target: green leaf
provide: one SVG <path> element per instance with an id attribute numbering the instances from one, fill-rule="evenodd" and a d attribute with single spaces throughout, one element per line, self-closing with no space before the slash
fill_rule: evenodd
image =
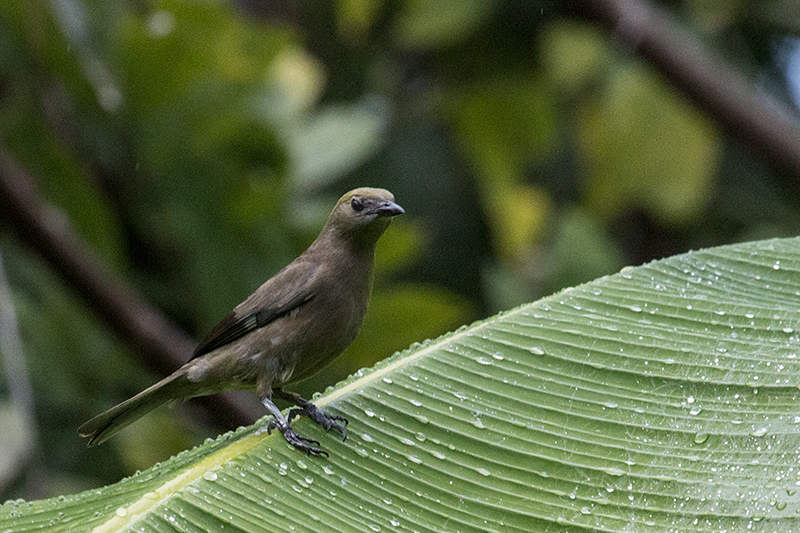
<path id="1" fill-rule="evenodd" d="M 545 29 L 540 47 L 540 52 L 547 74 L 560 89 L 571 94 L 587 87 L 588 84 L 595 82 L 613 65 L 610 42 L 607 37 L 598 27 L 570 20 L 554 22 Z"/>
<path id="2" fill-rule="evenodd" d="M 295 424 L 298 431 L 320 441 L 331 457 L 309 458 L 288 447 L 279 434 L 266 435 L 263 423 L 224 436 L 114 485 L 74 496 L 31 503 L 9 502 L 0 509 L 0 531 L 21 531 L 50 525 L 51 530 L 207 531 L 225 528 L 268 531 L 574 531 L 581 529 L 612 531 L 788 531 L 795 527 L 800 501 L 797 492 L 800 417 L 798 413 L 800 305 L 800 238 L 741 244 L 685 254 L 621 272 L 520 307 L 399 353 L 372 369 L 361 372 L 317 399 L 317 404 L 350 419 L 346 443 L 303 420 Z"/>
<path id="3" fill-rule="evenodd" d="M 433 1 L 405 0 L 402 5 L 395 29 L 395 36 L 401 46 L 417 49 L 433 49 L 453 46 L 472 35 L 485 21 L 496 7 L 494 0 L 437 0 Z"/>
<path id="4" fill-rule="evenodd" d="M 353 170 L 376 153 L 382 144 L 389 123 L 381 105 L 374 102 L 364 102 L 357 104 L 332 106 L 310 117 L 304 122 L 295 124 L 287 140 L 295 166 L 293 170 L 294 186 L 299 190 L 305 190 L 310 187 L 321 187 L 344 174 Z"/>
<path id="5" fill-rule="evenodd" d="M 721 150 L 721 145 L 713 124 L 685 102 L 651 73 L 637 66 L 618 69 L 610 77 L 601 100 L 583 110 L 580 127 L 580 143 L 589 173 L 586 196 L 587 203 L 598 213 L 607 217 L 617 216 L 623 210 L 635 206 L 645 210 L 663 223 L 684 224 L 700 215 L 708 201 Z"/>

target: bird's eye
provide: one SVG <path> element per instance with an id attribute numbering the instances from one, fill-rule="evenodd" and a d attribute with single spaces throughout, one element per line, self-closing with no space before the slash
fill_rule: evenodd
<path id="1" fill-rule="evenodd" d="M 362 202 L 357 198 L 353 198 L 351 201 L 351 206 L 354 211 L 358 212 L 362 211 L 364 207 Z"/>

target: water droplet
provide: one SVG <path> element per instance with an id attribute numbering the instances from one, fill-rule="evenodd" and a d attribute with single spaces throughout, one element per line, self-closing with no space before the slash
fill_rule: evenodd
<path id="1" fill-rule="evenodd" d="M 709 433 L 700 431 L 702 432 L 700 432 L 696 433 L 694 437 L 694 442 L 698 444 L 702 444 L 706 442 L 707 441 L 709 437 Z"/>
<path id="2" fill-rule="evenodd" d="M 617 467 L 602 467 L 604 468 L 600 468 L 600 470 L 610 475 L 615 476 L 621 476 L 625 474 L 625 471 Z"/>
<path id="3" fill-rule="evenodd" d="M 127 515 L 127 511 L 126 508 L 122 507 L 120 507 L 116 509 L 115 514 L 119 517 L 124 517 Z"/>
<path id="4" fill-rule="evenodd" d="M 416 464 L 420 464 L 424 461 L 417 456 L 413 454 L 409 454 L 407 457 L 408 460 Z"/>
<path id="5" fill-rule="evenodd" d="M 486 427 L 484 423 L 479 419 L 477 419 L 472 422 L 472 424 L 473 426 L 479 429 L 483 429 Z"/>
<path id="6" fill-rule="evenodd" d="M 444 453 L 437 450 L 434 450 L 430 452 L 433 457 L 434 457 L 441 460 L 446 459 L 446 455 Z"/>
<path id="7" fill-rule="evenodd" d="M 398 437 L 399 442 L 400 442 L 403 444 L 410 446 L 415 446 L 415 444 L 412 440 L 405 437 Z"/>
<path id="8" fill-rule="evenodd" d="M 415 435 L 415 437 L 418 441 L 423 442 L 427 439 L 426 435 L 425 434 L 421 432 L 417 432 Z"/>
<path id="9" fill-rule="evenodd" d="M 296 461 L 297 466 L 301 469 L 304 470 L 308 468 L 306 462 L 303 460 L 301 459 Z"/>
<path id="10" fill-rule="evenodd" d="M 430 422 L 428 418 L 429 417 L 427 417 L 423 415 L 415 415 L 414 418 L 419 422 L 423 424 L 427 424 Z"/>
<path id="11" fill-rule="evenodd" d="M 784 327 L 782 331 L 785 333 L 793 333 L 793 328 L 789 327 Z"/>
<path id="12" fill-rule="evenodd" d="M 531 352 L 536 355 L 544 355 L 545 353 L 545 351 L 541 348 L 537 346 L 530 348 L 530 350 Z"/>
<path id="13" fill-rule="evenodd" d="M 334 470 L 328 465 L 324 465 L 322 468 L 324 473 L 328 475 L 332 475 L 334 474 Z"/>
<path id="14" fill-rule="evenodd" d="M 374 442 L 374 438 L 372 437 L 368 434 L 364 433 L 361 434 L 362 440 L 364 440 L 366 442 L 370 442 L 370 443 Z"/>
<path id="15" fill-rule="evenodd" d="M 607 408 L 613 409 L 618 407 L 618 405 L 617 403 L 612 401 L 607 401 L 609 402 L 603 402 L 602 405 Z"/>
<path id="16" fill-rule="evenodd" d="M 775 508 L 780 511 L 784 510 L 787 506 L 787 502 L 783 501 L 779 502 L 778 501 L 775 505 Z"/>
<path id="17" fill-rule="evenodd" d="M 767 428 L 761 428 L 759 429 L 754 431 L 750 433 L 751 436 L 756 437 L 763 437 L 768 432 Z"/>
<path id="18" fill-rule="evenodd" d="M 497 360 L 504 360 L 504 355 L 500 353 L 495 353 L 491 355 L 493 356 L 492 357 Z"/>
<path id="19" fill-rule="evenodd" d="M 484 468 L 479 468 L 478 467 L 477 472 L 484 476 L 488 476 L 487 477 L 491 475 L 491 473 L 488 469 Z"/>
<path id="20" fill-rule="evenodd" d="M 363 448 L 358 448 L 355 450 L 358 455 L 362 457 L 368 457 L 369 453 Z"/>
<path id="21" fill-rule="evenodd" d="M 374 531 L 376 532 L 380 532 L 381 530 L 380 526 L 379 526 L 376 524 L 369 524 L 369 528 Z"/>
<path id="22" fill-rule="evenodd" d="M 203 478 L 208 481 L 215 481 L 219 478 L 218 477 L 217 473 L 213 471 L 207 471 L 203 474 Z"/>
<path id="23" fill-rule="evenodd" d="M 370 409 L 365 409 L 364 412 L 368 417 L 374 417 L 375 415 L 374 411 L 373 411 Z"/>
<path id="24" fill-rule="evenodd" d="M 392 384 L 393 382 L 391 378 L 387 377 L 383 377 L 383 381 L 388 384 Z"/>
<path id="25" fill-rule="evenodd" d="M 477 363 L 483 365 L 491 365 L 492 363 L 492 361 L 491 360 L 484 357 L 478 357 L 476 360 Z"/>
<path id="26" fill-rule="evenodd" d="M 640 312 L 642 311 L 642 307 L 638 305 L 632 305 L 634 306 L 630 306 L 629 309 L 634 312 Z"/>

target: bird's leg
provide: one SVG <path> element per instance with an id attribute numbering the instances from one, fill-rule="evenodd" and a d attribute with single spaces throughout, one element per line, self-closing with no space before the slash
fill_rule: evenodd
<path id="1" fill-rule="evenodd" d="M 323 455 L 328 456 L 327 452 L 323 451 L 318 447 L 320 443 L 317 441 L 300 435 L 295 432 L 288 421 L 274 403 L 267 398 L 263 398 L 262 403 L 273 417 L 270 421 L 267 427 L 268 434 L 274 429 L 278 429 L 283 435 L 288 443 L 300 450 L 312 455 Z"/>
<path id="2" fill-rule="evenodd" d="M 273 391 L 274 396 L 299 407 L 290 410 L 288 418 L 288 422 L 299 416 L 305 415 L 328 431 L 335 429 L 341 433 L 343 437 L 343 441 L 346 440 L 347 432 L 345 426 L 348 422 L 345 417 L 338 415 L 328 415 L 312 403 L 295 393 L 276 388 Z M 344 421 L 344 425 L 337 422 Z"/>

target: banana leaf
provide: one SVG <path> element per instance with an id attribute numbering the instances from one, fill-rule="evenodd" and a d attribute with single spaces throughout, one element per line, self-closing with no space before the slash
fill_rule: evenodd
<path id="1" fill-rule="evenodd" d="M 41 502 L 8 501 L 0 509 L 0 531 L 291 531 L 510 532 L 599 530 L 608 531 L 795 531 L 800 513 L 800 239 L 781 239 L 727 246 L 685 254 L 622 271 L 498 315 L 398 353 L 373 368 L 362 371 L 316 398 L 317 405 L 350 420 L 346 442 L 303 419 L 294 424 L 299 433 L 318 439 L 330 456 L 308 457 L 287 445 L 279 433 L 267 434 L 265 421 L 224 435 L 111 486 Z"/>

